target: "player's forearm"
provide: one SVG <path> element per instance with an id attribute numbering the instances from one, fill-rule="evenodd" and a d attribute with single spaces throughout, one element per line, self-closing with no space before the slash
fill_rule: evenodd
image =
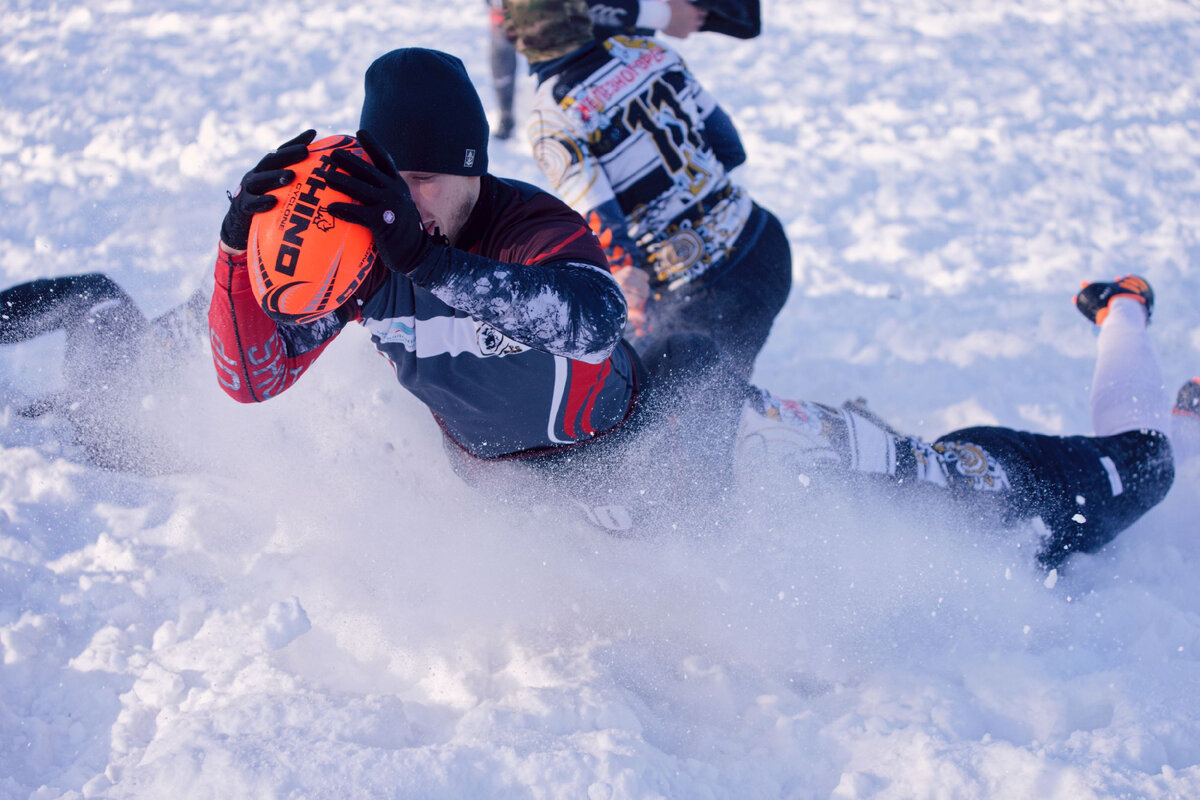
<path id="1" fill-rule="evenodd" d="M 290 386 L 315 358 L 319 350 L 294 358 L 288 356 L 277 325 L 262 310 L 252 292 L 244 254 L 233 254 L 223 246 L 218 255 L 214 272 L 214 287 L 209 309 L 209 328 L 213 359 L 219 384 L 226 393 L 242 403 L 260 402 L 278 394 Z"/>
<path id="2" fill-rule="evenodd" d="M 542 265 L 510 264 L 446 247 L 439 257 L 413 273 L 413 279 L 447 304 L 493 326 L 521 344 L 553 354 L 594 363 L 606 358 L 619 341 L 626 320 L 626 304 L 619 286 L 607 271 L 599 265 L 570 260 Z M 585 228 L 580 235 L 592 235 Z"/>

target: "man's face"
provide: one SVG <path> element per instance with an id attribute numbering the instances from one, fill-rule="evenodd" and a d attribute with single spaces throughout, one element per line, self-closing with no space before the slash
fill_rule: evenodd
<path id="1" fill-rule="evenodd" d="M 408 186 L 421 217 L 422 224 L 427 233 L 433 234 L 436 228 L 449 239 L 451 245 L 456 245 L 458 237 L 474 206 L 480 192 L 480 178 L 476 176 L 465 176 L 415 171 L 400 171 L 400 175 Z"/>

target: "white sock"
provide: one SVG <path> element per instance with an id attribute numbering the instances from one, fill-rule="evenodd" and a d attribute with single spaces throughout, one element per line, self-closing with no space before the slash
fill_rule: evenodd
<path id="1" fill-rule="evenodd" d="M 1147 316 L 1144 304 L 1130 297 L 1117 297 L 1109 304 L 1107 316 L 1101 326 L 1098 341 L 1098 355 L 1092 383 L 1091 409 L 1094 434 L 1108 436 L 1133 430 L 1148 429 L 1170 432 L 1169 405 L 1160 368 L 1147 331 Z"/>

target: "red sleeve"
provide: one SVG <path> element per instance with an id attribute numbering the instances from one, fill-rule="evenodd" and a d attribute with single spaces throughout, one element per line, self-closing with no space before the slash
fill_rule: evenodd
<path id="1" fill-rule="evenodd" d="M 251 289 L 245 254 L 231 255 L 219 249 L 215 269 L 215 285 L 209 311 L 209 326 L 212 354 L 219 384 L 233 398 L 242 403 L 259 402 L 271 398 L 291 386 L 328 345 L 328 341 L 302 355 L 289 356 L 277 325 L 261 308 Z"/>

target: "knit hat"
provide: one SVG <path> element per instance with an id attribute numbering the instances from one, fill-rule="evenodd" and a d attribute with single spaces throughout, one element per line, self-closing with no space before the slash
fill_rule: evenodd
<path id="1" fill-rule="evenodd" d="M 393 159 L 398 170 L 461 175 L 481 175 L 487 171 L 487 148 L 489 129 L 483 106 L 461 60 L 447 53 L 423 48 L 404 48 L 391 51 L 375 60 L 367 70 L 365 80 L 365 97 L 359 126 L 373 135 Z"/>
<path id="2" fill-rule="evenodd" d="M 504 0 L 505 33 L 530 63 L 539 63 L 564 56 L 593 40 L 593 25 L 586 0 Z"/>

